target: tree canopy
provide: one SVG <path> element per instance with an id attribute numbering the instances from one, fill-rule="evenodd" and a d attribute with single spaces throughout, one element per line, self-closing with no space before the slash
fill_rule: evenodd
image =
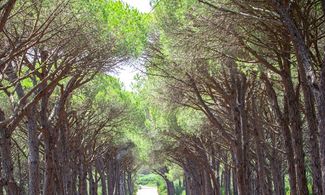
<path id="1" fill-rule="evenodd" d="M 74 195 L 134 195 L 143 185 L 157 187 L 160 194 L 173 195 L 274 195 L 290 195 L 325 194 L 325 72 L 324 39 L 325 1 L 247 0 L 151 0 L 152 12 L 143 13 L 120 0 L 0 0 L 0 195 Z M 131 66 L 138 70 L 131 87 L 126 88 L 119 76 L 120 70 Z"/>

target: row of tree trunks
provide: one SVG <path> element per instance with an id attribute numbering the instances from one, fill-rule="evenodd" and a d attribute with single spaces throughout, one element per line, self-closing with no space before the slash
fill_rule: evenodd
<path id="1" fill-rule="evenodd" d="M 319 177 L 317 173 L 313 174 L 314 184 L 313 191 L 321 195 L 325 188 L 325 143 L 325 119 L 325 91 L 323 86 L 325 77 L 324 70 L 324 64 L 320 64 L 321 68 L 319 79 L 320 82 L 318 82 L 314 69 L 313 60 L 311 59 L 310 52 L 305 41 L 303 36 L 301 32 L 296 25 L 288 10 L 288 4 L 283 4 L 277 0 L 272 0 L 273 3 L 276 8 L 287 31 L 290 35 L 291 40 L 293 45 L 294 45 L 295 53 L 298 59 L 299 63 L 298 63 L 300 71 L 303 75 L 304 79 L 307 81 L 309 90 L 312 90 L 316 101 L 316 105 L 318 113 L 318 128 L 320 135 L 319 145 L 320 145 L 321 170 L 322 174 L 322 182 L 319 181 Z M 302 194 L 306 194 L 306 185 L 302 182 L 305 182 L 305 177 L 303 177 L 298 183 Z M 297 163 L 297 168 L 302 170 L 298 170 L 297 174 L 304 175 L 301 163 Z M 314 150 L 313 158 L 317 161 L 317 155 Z M 309 129 L 311 135 L 313 135 L 313 129 Z M 325 10 L 324 5 L 324 1 L 322 1 L 323 10 Z M 305 88 L 304 93 L 308 92 Z M 302 155 L 300 151 L 298 155 Z M 317 166 L 313 168 L 313 169 L 317 169 Z M 315 124 L 309 124 L 309 126 Z M 296 144 L 298 144 L 299 140 Z"/>

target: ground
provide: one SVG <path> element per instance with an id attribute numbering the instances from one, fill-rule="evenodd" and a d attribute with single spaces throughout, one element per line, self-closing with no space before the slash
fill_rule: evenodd
<path id="1" fill-rule="evenodd" d="M 138 191 L 137 194 L 138 195 L 158 195 L 158 193 L 157 189 L 153 187 L 141 186 Z"/>

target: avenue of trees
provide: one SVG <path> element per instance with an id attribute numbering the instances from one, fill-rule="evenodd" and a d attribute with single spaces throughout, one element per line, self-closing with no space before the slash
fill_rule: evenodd
<path id="1" fill-rule="evenodd" d="M 109 75 L 115 67 L 126 61 L 129 57 L 138 55 L 144 44 L 146 33 L 146 24 L 144 16 L 119 1 L 80 1 L 60 0 L 56 1 L 46 0 L 5 0 L 0 2 L 0 100 L 0 151 L 1 167 L 0 194 L 14 195 L 23 194 L 35 195 L 74 194 L 133 194 L 133 170 L 135 166 L 132 150 L 135 145 L 124 137 L 121 129 L 126 128 L 129 106 L 126 94 L 120 94 L 122 87 L 118 80 Z"/>
<path id="2" fill-rule="evenodd" d="M 56 195 L 136 195 L 137 184 L 148 183 L 154 173 L 158 178 L 161 194 L 175 195 L 294 195 L 325 195 L 325 0 L 151 0 L 153 10 L 149 13 L 142 13 L 117 0 L 1 0 L 0 8 L 0 195 Z M 127 91 L 116 76 L 116 71 L 134 62 L 141 73 L 136 77 L 131 90 Z"/>
<path id="3" fill-rule="evenodd" d="M 238 194 L 242 195 L 281 194 L 301 195 L 314 194 L 325 194 L 325 94 L 324 25 L 325 1 L 312 0 L 308 1 L 302 0 L 291 1 L 281 0 L 258 1 L 216 0 L 189 0 L 171 1 L 158 1 L 155 11 L 155 28 L 150 38 L 151 42 L 146 51 L 148 82 L 152 83 L 156 95 L 151 102 L 158 102 L 152 107 L 160 107 L 156 116 L 156 127 L 161 136 L 156 140 L 162 143 L 153 150 L 157 159 L 167 159 L 166 164 L 174 163 L 183 169 L 186 194 L 192 195 L 205 194 Z"/>

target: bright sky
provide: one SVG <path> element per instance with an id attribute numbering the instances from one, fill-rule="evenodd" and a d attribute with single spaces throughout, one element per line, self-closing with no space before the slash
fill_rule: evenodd
<path id="1" fill-rule="evenodd" d="M 125 89 L 130 90 L 131 90 L 131 86 L 133 81 L 134 81 L 134 76 L 139 73 L 141 72 L 134 67 L 134 66 L 138 64 L 139 62 L 136 60 L 132 60 L 127 64 L 123 65 L 117 74 L 119 78 L 124 85 Z M 121 0 L 124 2 L 137 9 L 141 12 L 150 12 L 152 8 L 151 8 L 150 4 L 150 0 Z"/>
<path id="2" fill-rule="evenodd" d="M 152 8 L 151 8 L 150 4 L 150 0 L 121 0 L 124 2 L 135 8 L 137 8 L 139 11 L 144 12 L 150 12 Z"/>

